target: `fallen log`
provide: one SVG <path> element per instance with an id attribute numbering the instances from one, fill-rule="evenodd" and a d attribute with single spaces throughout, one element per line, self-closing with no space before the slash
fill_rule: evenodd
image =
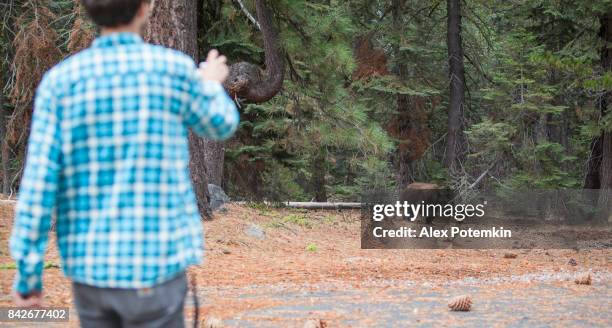
<path id="1" fill-rule="evenodd" d="M 353 202 L 284 202 L 283 205 L 287 207 L 293 208 L 316 209 L 361 209 L 361 203 Z"/>
<path id="2" fill-rule="evenodd" d="M 362 204 L 357 202 L 283 202 L 275 203 L 266 201 L 262 203 L 271 206 L 277 206 L 293 208 L 310 209 L 360 209 Z M 230 202 L 230 203 L 242 205 L 245 205 L 251 202 L 241 201 Z"/>

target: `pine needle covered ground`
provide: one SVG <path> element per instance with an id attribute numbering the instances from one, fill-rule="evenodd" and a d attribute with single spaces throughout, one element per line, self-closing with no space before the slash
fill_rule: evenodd
<path id="1" fill-rule="evenodd" d="M 361 250 L 359 240 L 359 213 L 354 211 L 309 211 L 267 208 L 256 204 L 240 206 L 232 204 L 227 207 L 228 211 L 205 223 L 207 252 L 204 265 L 191 270 L 198 278 L 198 289 L 204 314 L 220 317 L 230 326 L 301 326 L 307 318 L 322 318 L 332 327 L 361 326 L 375 326 L 378 320 L 396 320 L 389 322 L 401 325 L 410 322 L 434 323 L 436 318 L 452 323 L 487 324 L 486 317 L 495 315 L 500 324 L 508 324 L 522 320 L 526 323 L 545 323 L 572 309 L 568 322 L 582 322 L 591 326 L 605 326 L 611 323 L 609 313 L 612 288 L 612 250 L 515 250 L 517 258 L 505 258 L 506 250 Z M 71 306 L 70 282 L 62 276 L 54 238 L 50 238 L 44 280 L 47 305 Z M 0 208 L 0 306 L 11 305 L 10 290 L 15 269 L 6 248 L 13 215 L 12 205 L 2 204 Z M 467 293 L 473 297 L 473 310 L 468 314 L 448 313 L 447 303 L 452 297 Z M 593 272 L 593 285 L 576 285 L 573 279 L 585 272 Z M 394 318 L 382 318 L 395 313 Z"/>

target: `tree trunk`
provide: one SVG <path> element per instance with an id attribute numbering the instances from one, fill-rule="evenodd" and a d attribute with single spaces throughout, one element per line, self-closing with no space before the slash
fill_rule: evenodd
<path id="1" fill-rule="evenodd" d="M 4 92 L 0 89 L 0 172 L 2 183 L 0 191 L 5 194 L 10 195 L 12 191 L 14 176 L 10 165 L 12 153 L 8 138 L 9 125 L 10 117 L 8 107 L 10 100 L 6 98 Z M 10 43 L 5 45 L 5 48 L 0 52 L 9 61 L 0 65 L 0 80 L 2 89 L 7 85 L 6 83 L 9 78 L 11 69 L 10 63 L 15 55 L 14 45 Z M 14 36 L 10 28 L 3 28 L 0 37 L 4 40 L 12 40 Z M 5 18 L 4 27 L 10 27 L 14 26 L 14 22 L 16 15 L 9 15 Z"/>
<path id="2" fill-rule="evenodd" d="M 402 94 L 396 95 L 396 104 L 397 114 L 396 121 L 397 127 L 394 131 L 399 142 L 396 152 L 396 163 L 397 171 L 396 178 L 399 188 L 403 188 L 412 182 L 412 171 L 408 144 L 411 140 L 407 140 L 410 121 L 409 113 L 410 101 L 408 95 Z M 396 64 L 396 73 L 401 81 L 405 81 L 408 75 L 406 63 L 400 51 L 400 42 L 394 45 L 394 53 Z M 393 0 L 392 6 L 393 22 L 393 26 L 396 33 L 401 33 L 403 24 L 402 19 L 402 10 L 405 0 Z"/>
<path id="3" fill-rule="evenodd" d="M 257 66 L 246 62 L 239 62 L 230 66 L 230 74 L 224 85 L 230 94 L 234 97 L 242 98 L 249 102 L 260 103 L 270 100 L 273 97 L 281 90 L 284 77 L 284 58 L 281 47 L 278 33 L 273 21 L 273 14 L 265 0 L 255 0 L 255 5 L 259 24 L 262 33 L 264 46 L 266 70 L 262 72 Z"/>
<path id="4" fill-rule="evenodd" d="M 4 103 L 4 95 L 0 89 L 0 150 L 0 160 L 2 167 L 2 174 L 1 178 L 2 184 L 2 188 L 0 191 L 5 194 L 10 194 L 10 186 L 11 177 L 10 179 L 9 156 L 8 146 L 6 143 L 6 134 L 7 114 L 5 110 Z"/>
<path id="5" fill-rule="evenodd" d="M 145 31 L 145 39 L 149 42 L 176 49 L 186 53 L 197 61 L 198 57 L 197 28 L 197 0 L 157 0 L 152 2 L 153 6 L 151 15 Z M 190 130 L 189 135 L 190 162 L 189 167 L 198 204 L 199 211 L 203 218 L 211 218 L 211 212 L 208 203 L 208 194 L 207 169 L 205 165 L 206 141 L 195 135 Z"/>
<path id="6" fill-rule="evenodd" d="M 224 146 L 224 142 L 216 141 L 214 140 L 204 139 L 202 148 L 203 162 L 206 167 L 206 172 L 207 178 L 209 183 L 217 185 L 222 187 L 223 178 L 224 156 L 225 147 Z"/>
<path id="7" fill-rule="evenodd" d="M 245 102 L 258 103 L 266 102 L 280 92 L 284 78 L 284 58 L 277 29 L 274 23 L 272 11 L 265 0 L 255 0 L 256 16 L 262 33 L 265 56 L 265 71 L 261 70 L 258 66 L 247 62 L 239 62 L 231 65 L 228 78 L 224 83 L 224 87 L 233 98 L 242 98 Z M 210 182 L 221 185 L 223 178 L 224 152 L 224 143 L 210 141 L 204 157 L 207 167 L 210 171 L 208 175 Z"/>
<path id="8" fill-rule="evenodd" d="M 450 91 L 445 156 L 443 163 L 448 168 L 453 168 L 456 160 L 458 151 L 462 144 L 462 123 L 465 95 L 465 83 L 463 53 L 461 34 L 461 0 L 447 0 L 447 42 L 449 61 L 449 75 Z"/>
<path id="9" fill-rule="evenodd" d="M 423 97 L 400 94 L 396 94 L 396 113 L 388 126 L 390 135 L 394 137 L 398 142 L 394 157 L 394 162 L 396 170 L 396 179 L 398 187 L 402 189 L 414 181 L 414 176 L 413 163 L 423 156 L 429 145 L 430 132 L 428 125 L 428 115 L 424 106 L 425 102 Z M 406 64 L 411 61 L 400 49 L 405 29 L 404 28 L 403 11 L 406 0 L 394 0 L 392 3 L 392 19 L 394 31 L 400 36 L 398 42 L 393 45 L 393 52 L 396 65 L 393 73 L 397 76 L 402 83 L 407 83 L 410 76 L 409 66 Z"/>
<path id="10" fill-rule="evenodd" d="M 587 170 L 584 182 L 584 189 L 600 189 L 600 174 L 602 154 L 602 139 L 600 135 L 591 142 L 590 151 L 589 157 L 587 163 Z"/>
<path id="11" fill-rule="evenodd" d="M 208 183 L 214 184 L 222 187 L 223 175 L 225 142 L 207 139 L 203 139 L 203 142 L 198 146 L 201 151 L 201 158 L 200 162 L 206 169 L 206 175 Z M 198 33 L 202 35 L 206 34 L 222 17 L 223 0 L 197 0 L 197 15 Z M 207 51 L 211 48 L 210 40 L 204 39 L 199 41 L 199 55 L 200 61 L 206 60 Z"/>
<path id="12" fill-rule="evenodd" d="M 314 198 L 316 202 L 327 202 L 327 196 L 325 187 L 326 183 L 325 180 L 326 170 L 325 166 L 326 158 L 326 149 L 323 147 L 321 147 L 319 152 L 315 156 L 312 163 L 312 183 L 314 194 Z"/>
<path id="13" fill-rule="evenodd" d="M 612 131 L 608 130 L 603 130 L 601 137 L 601 151 L 600 182 L 600 191 L 598 205 L 600 212 L 600 217 L 603 219 L 612 220 L 612 162 Z M 601 51 L 601 65 L 604 72 L 608 72 L 612 70 L 612 10 L 600 16 L 600 37 L 602 38 L 603 44 Z M 612 106 L 612 90 L 606 90 L 600 100 L 600 104 L 601 118 L 603 119 L 606 115 L 610 115 L 608 106 Z"/>
<path id="14" fill-rule="evenodd" d="M 189 134 L 189 142 L 190 162 L 189 167 L 196 197 L 200 214 L 205 219 L 212 219 L 212 211 L 209 205 L 208 178 L 206 162 L 206 155 L 208 151 L 207 146 L 207 140 L 196 135 L 190 131 Z"/>
<path id="15" fill-rule="evenodd" d="M 396 100 L 397 106 L 397 131 L 399 139 L 399 143 L 396 150 L 397 171 L 396 178 L 398 187 L 403 188 L 413 182 L 412 171 L 412 162 L 410 154 L 410 149 L 408 146 L 411 141 L 407 137 L 411 136 L 407 132 L 409 131 L 411 122 L 409 120 L 409 97 L 406 95 L 398 95 Z"/>
<path id="16" fill-rule="evenodd" d="M 601 135 L 594 139 L 591 144 L 591 152 L 587 164 L 587 170 L 584 183 L 584 189 L 600 189 L 598 200 L 599 217 L 605 220 L 611 220 L 612 196 L 612 131 L 603 130 Z M 612 12 L 602 14 L 600 18 L 600 28 L 599 35 L 602 40 L 603 45 L 600 52 L 600 59 L 603 72 L 609 72 L 612 68 Z M 609 112 L 608 106 L 612 105 L 612 90 L 606 90 L 598 101 L 600 112 L 600 120 L 604 118 Z"/>
<path id="17" fill-rule="evenodd" d="M 602 148 L 601 180 L 599 199 L 598 204 L 600 218 L 612 222 L 612 132 L 609 131 L 604 133 L 603 137 Z"/>

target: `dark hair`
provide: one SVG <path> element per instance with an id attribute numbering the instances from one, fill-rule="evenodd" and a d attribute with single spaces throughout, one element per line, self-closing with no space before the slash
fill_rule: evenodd
<path id="1" fill-rule="evenodd" d="M 148 3 L 151 0 L 81 0 L 82 3 L 93 22 L 100 26 L 107 27 L 115 27 L 128 24 L 133 20 L 141 5 L 144 2 Z"/>

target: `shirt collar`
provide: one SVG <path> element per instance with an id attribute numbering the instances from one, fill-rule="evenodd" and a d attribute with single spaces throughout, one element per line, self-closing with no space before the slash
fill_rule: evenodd
<path id="1" fill-rule="evenodd" d="M 142 43 L 143 42 L 142 38 L 138 35 L 134 33 L 126 32 L 117 32 L 119 33 L 114 33 L 106 35 L 100 36 L 93 41 L 92 47 L 107 47 L 121 45 Z"/>

